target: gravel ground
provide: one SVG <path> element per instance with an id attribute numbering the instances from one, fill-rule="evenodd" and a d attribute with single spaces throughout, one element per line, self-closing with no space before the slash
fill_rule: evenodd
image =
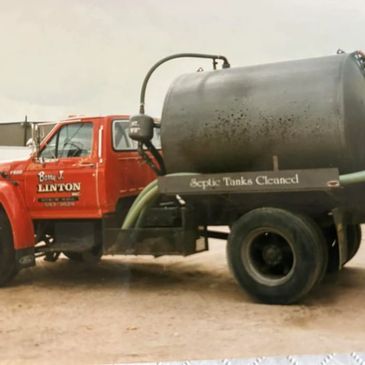
<path id="1" fill-rule="evenodd" d="M 270 306 L 257 303 L 237 286 L 227 269 L 224 243 L 212 241 L 211 251 L 186 258 L 115 257 L 105 258 L 96 267 L 73 263 L 62 256 L 56 263 L 39 261 L 37 267 L 22 271 L 11 285 L 0 290 L 0 364 L 97 364 L 117 362 L 162 361 L 193 359 L 213 359 L 295 354 L 313 354 L 333 352 L 365 351 L 365 245 L 342 272 L 327 276 L 322 284 L 299 305 L 285 306 Z"/>

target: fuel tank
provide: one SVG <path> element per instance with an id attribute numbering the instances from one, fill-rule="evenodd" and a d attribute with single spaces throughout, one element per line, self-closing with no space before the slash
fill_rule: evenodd
<path id="1" fill-rule="evenodd" d="M 280 169 L 295 169 L 337 167 L 342 174 L 365 169 L 365 82 L 364 59 L 360 53 L 356 52 L 350 54 L 341 54 L 325 57 L 238 68 L 225 69 L 209 72 L 200 72 L 182 75 L 173 82 L 166 96 L 161 117 L 161 141 L 167 173 L 182 172 L 197 172 L 204 173 L 269 170 L 273 169 L 273 156 L 277 156 Z"/>

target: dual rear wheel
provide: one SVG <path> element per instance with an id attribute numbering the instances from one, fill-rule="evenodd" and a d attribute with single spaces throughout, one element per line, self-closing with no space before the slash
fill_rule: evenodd
<path id="1" fill-rule="evenodd" d="M 316 223 L 310 218 L 301 214 L 296 214 L 286 210 L 277 208 L 258 208 L 249 212 L 236 221 L 232 227 L 227 246 L 227 255 L 230 268 L 239 284 L 251 295 L 264 302 L 274 304 L 290 304 L 298 301 L 320 282 L 326 273 L 329 256 L 328 244 L 322 231 Z"/>

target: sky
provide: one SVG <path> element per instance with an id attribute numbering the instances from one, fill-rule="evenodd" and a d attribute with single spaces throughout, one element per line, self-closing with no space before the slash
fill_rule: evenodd
<path id="1" fill-rule="evenodd" d="M 328 55 L 333 54 L 340 48 L 349 52 L 358 49 L 365 49 L 365 0 L 183 0 L 11 0 L 0 0 L 0 42 L 2 46 L 0 74 L 0 121 L 20 121 L 27 115 L 29 120 L 57 121 L 71 115 L 133 114 L 138 112 L 139 93 L 144 76 L 150 67 L 161 58 L 174 53 L 191 52 L 223 54 L 227 57 L 233 67 Z M 198 60 L 176 60 L 159 68 L 152 78 L 147 90 L 146 103 L 146 112 L 156 117 L 160 115 L 164 97 L 171 82 L 182 73 L 194 72 L 200 67 L 209 71 L 211 62 Z"/>

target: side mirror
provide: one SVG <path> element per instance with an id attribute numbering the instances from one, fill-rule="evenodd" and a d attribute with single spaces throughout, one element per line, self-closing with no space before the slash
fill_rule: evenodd
<path id="1" fill-rule="evenodd" d="M 140 142 L 145 143 L 150 142 L 153 137 L 154 131 L 154 119 L 146 115 L 140 114 L 134 116 L 130 118 L 129 125 L 129 137 L 134 140 Z"/>

